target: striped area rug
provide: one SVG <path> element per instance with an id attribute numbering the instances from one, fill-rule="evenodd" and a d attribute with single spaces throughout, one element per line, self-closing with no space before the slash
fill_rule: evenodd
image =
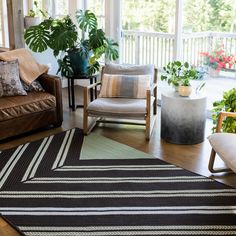
<path id="1" fill-rule="evenodd" d="M 141 152 L 142 159 L 129 159 L 129 155 L 135 150 L 126 147 L 125 152 L 121 151 L 120 157 L 125 159 L 119 159 L 119 153 L 113 153 L 118 159 L 111 159 L 81 159 L 80 155 L 84 140 L 81 129 L 74 129 L 34 142 L 25 144 L 13 149 L 0 152 L 0 212 L 23 231 L 28 236 L 77 236 L 140 235 L 236 235 L 236 189 L 218 183 L 208 178 L 194 174 L 183 169 L 156 159 L 150 158 Z M 93 143 L 94 154 L 100 148 Z M 117 147 L 112 148 L 111 143 L 109 148 L 117 152 Z M 86 142 L 90 142 L 88 137 Z"/>

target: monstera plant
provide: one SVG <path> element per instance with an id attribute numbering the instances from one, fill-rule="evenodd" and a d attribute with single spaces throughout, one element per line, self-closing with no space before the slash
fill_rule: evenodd
<path id="1" fill-rule="evenodd" d="M 80 10 L 76 12 L 76 17 L 80 31 L 81 29 L 81 38 L 79 35 L 78 29 L 69 16 L 63 18 L 57 19 L 50 18 L 45 20 L 38 25 L 33 26 L 26 30 L 24 36 L 26 43 L 33 52 L 42 52 L 50 48 L 53 50 L 54 55 L 57 59 L 59 67 L 58 72 L 60 72 L 62 76 L 70 76 L 74 74 L 92 74 L 99 70 L 100 65 L 98 60 L 104 55 L 110 60 L 114 60 L 118 58 L 118 44 L 113 40 L 105 36 L 104 30 L 98 28 L 97 17 L 89 10 L 84 11 Z"/>

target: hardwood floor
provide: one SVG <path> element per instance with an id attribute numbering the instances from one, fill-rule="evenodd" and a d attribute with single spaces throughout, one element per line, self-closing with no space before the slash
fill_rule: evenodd
<path id="1" fill-rule="evenodd" d="M 220 182 L 227 184 L 236 188 L 236 174 L 232 173 L 211 175 L 207 168 L 211 149 L 207 139 L 202 143 L 195 145 L 177 145 L 168 143 L 160 138 L 160 113 L 161 109 L 159 107 L 158 112 L 158 118 L 155 125 L 153 134 L 149 143 L 145 139 L 145 135 L 144 128 L 139 126 L 107 124 L 99 127 L 95 127 L 94 132 L 121 143 L 128 145 L 141 151 L 149 153 L 156 157 L 179 166 L 196 173 L 213 178 Z M 64 121 L 62 127 L 54 129 L 51 129 L 35 132 L 10 141 L 0 143 L 0 150 L 11 148 L 23 143 L 28 142 L 75 127 L 82 128 L 82 117 L 83 109 L 78 109 L 74 112 L 68 108 L 67 88 L 63 88 Z M 82 89 L 76 86 L 77 104 L 82 104 Z M 211 120 L 207 120 L 206 129 L 205 133 L 206 137 L 210 134 L 212 125 Z M 218 158 L 217 161 L 216 166 L 222 166 L 223 164 Z"/>

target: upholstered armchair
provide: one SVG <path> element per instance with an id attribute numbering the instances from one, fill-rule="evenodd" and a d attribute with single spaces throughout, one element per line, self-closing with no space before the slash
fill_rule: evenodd
<path id="1" fill-rule="evenodd" d="M 227 117 L 235 117 L 236 119 L 236 113 L 230 112 L 220 112 L 219 116 L 216 129 L 216 133 L 213 134 L 208 137 L 210 143 L 212 147 L 212 149 L 209 162 L 209 167 L 208 165 L 209 170 L 213 173 L 233 171 L 236 172 L 236 134 L 232 133 L 223 133 L 221 132 L 223 120 Z M 225 162 L 228 168 L 222 168 L 214 169 L 214 165 L 216 154 Z"/>
<path id="2" fill-rule="evenodd" d="M 101 76 L 101 81 L 84 88 L 84 112 L 83 129 L 85 134 L 89 133 L 97 122 L 104 122 L 124 124 L 140 124 L 140 119 L 145 121 L 141 123 L 145 126 L 145 136 L 148 141 L 151 135 L 157 112 L 157 71 L 153 65 L 128 65 L 108 64 L 102 69 Z M 94 91 L 100 90 L 98 97 L 93 101 L 89 101 L 89 94 L 95 87 L 101 87 Z M 93 121 L 89 126 L 88 118 L 93 116 Z"/>

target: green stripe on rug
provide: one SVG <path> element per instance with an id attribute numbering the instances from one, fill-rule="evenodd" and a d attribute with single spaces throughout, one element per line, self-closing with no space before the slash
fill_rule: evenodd
<path id="1" fill-rule="evenodd" d="M 137 150 L 133 148 L 123 144 L 117 142 L 102 136 L 95 134 L 92 133 L 87 136 L 84 136 L 84 139 L 81 152 L 80 159 L 84 160 L 87 159 L 133 159 L 154 158 L 151 155 Z"/>

